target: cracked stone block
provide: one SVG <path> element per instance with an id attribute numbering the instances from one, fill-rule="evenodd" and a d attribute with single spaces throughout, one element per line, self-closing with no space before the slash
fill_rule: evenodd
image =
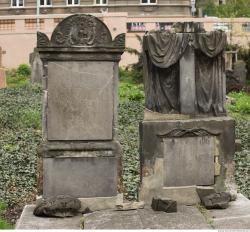
<path id="1" fill-rule="evenodd" d="M 163 211 L 169 213 L 177 212 L 177 202 L 173 200 L 169 199 L 162 199 L 158 198 L 154 198 L 153 197 L 151 206 L 154 211 Z"/>

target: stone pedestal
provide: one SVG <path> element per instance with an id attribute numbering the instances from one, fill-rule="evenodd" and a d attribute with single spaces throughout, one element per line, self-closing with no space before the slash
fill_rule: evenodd
<path id="1" fill-rule="evenodd" d="M 139 195 L 140 199 L 150 203 L 153 196 L 169 197 L 179 203 L 188 204 L 194 204 L 200 202 L 196 189 L 199 186 L 213 186 L 217 192 L 224 190 L 233 178 L 233 158 L 235 147 L 234 121 L 228 117 L 211 117 L 195 119 L 190 118 L 186 119 L 173 120 L 169 119 L 153 120 L 153 116 L 148 116 L 144 117 L 152 119 L 149 121 L 145 120 L 140 124 L 141 147 L 142 173 L 142 181 Z"/>
<path id="2" fill-rule="evenodd" d="M 90 199 L 113 198 L 117 196 L 117 186 L 120 169 L 120 145 L 117 139 L 117 106 L 118 66 L 124 47 L 125 39 L 124 34 L 118 36 L 112 41 L 111 35 L 107 27 L 98 19 L 92 16 L 79 14 L 71 16 L 62 21 L 55 29 L 50 41 L 44 33 L 38 33 L 38 43 L 37 50 L 43 63 L 44 71 L 43 85 L 44 89 L 43 113 L 43 198 L 64 194 L 83 199 Z M 91 201 L 88 201 L 89 206 L 91 209 Z"/>
<path id="3" fill-rule="evenodd" d="M 1 67 L 0 68 L 0 90 L 2 88 L 6 88 L 7 86 L 6 82 L 6 78 L 5 69 Z"/>

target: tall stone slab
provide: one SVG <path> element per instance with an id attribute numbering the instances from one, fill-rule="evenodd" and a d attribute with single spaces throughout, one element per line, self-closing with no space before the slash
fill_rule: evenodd
<path id="1" fill-rule="evenodd" d="M 38 32 L 37 51 L 43 63 L 43 87 L 44 91 L 43 106 L 43 197 L 46 198 L 63 194 L 86 199 L 90 202 L 98 197 L 111 198 L 117 196 L 117 186 L 120 168 L 120 145 L 117 139 L 117 109 L 118 65 L 125 46 L 125 34 L 120 34 L 113 41 L 109 30 L 104 23 L 94 16 L 81 14 L 77 14 L 68 17 L 57 25 L 50 40 L 44 33 Z"/>

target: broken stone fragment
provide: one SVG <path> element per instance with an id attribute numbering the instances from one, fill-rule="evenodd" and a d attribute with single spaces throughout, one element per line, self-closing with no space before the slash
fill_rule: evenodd
<path id="1" fill-rule="evenodd" d="M 36 207 L 35 208 L 33 213 L 35 216 L 46 217 L 72 217 L 76 215 L 81 207 L 81 201 L 76 198 L 70 196 L 64 195 L 60 195 L 58 196 L 49 198 L 38 202 Z"/>
<path id="2" fill-rule="evenodd" d="M 154 211 L 163 211 L 169 213 L 177 212 L 177 202 L 173 200 L 167 198 L 163 199 L 158 198 L 154 198 L 153 197 L 151 206 Z"/>
<path id="3" fill-rule="evenodd" d="M 215 193 L 215 191 L 214 187 L 210 186 L 197 186 L 196 189 L 196 191 L 200 199 L 202 199 L 204 197 Z"/>
<path id="4" fill-rule="evenodd" d="M 121 203 L 123 204 L 116 205 L 116 210 L 122 211 L 133 210 L 139 209 L 143 209 L 145 204 L 142 200 L 141 202 L 135 202 Z"/>
<path id="5" fill-rule="evenodd" d="M 231 200 L 231 194 L 227 192 L 221 192 L 219 193 L 214 193 L 206 196 L 202 198 L 201 199 L 202 204 L 204 205 L 206 209 L 224 209 L 228 208 L 229 204 L 229 203 Z"/>

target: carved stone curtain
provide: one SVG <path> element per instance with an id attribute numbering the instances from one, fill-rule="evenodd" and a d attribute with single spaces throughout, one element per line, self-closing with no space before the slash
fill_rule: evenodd
<path id="1" fill-rule="evenodd" d="M 195 49 L 196 65 L 195 75 L 196 83 L 196 92 L 198 111 L 201 113 L 211 113 L 216 116 L 223 114 L 225 114 L 224 103 L 224 74 L 225 68 L 223 54 L 223 50 L 226 44 L 226 34 L 220 31 L 215 31 L 207 33 L 199 33 L 195 34 L 195 39 L 193 45 Z"/>
<path id="2" fill-rule="evenodd" d="M 179 59 L 183 54 L 188 44 L 189 34 L 183 34 L 164 32 L 157 31 L 157 32 L 150 33 L 144 36 L 143 43 L 144 78 L 145 94 L 145 100 L 146 108 L 150 109 L 150 110 L 162 113 L 179 113 Z"/>

